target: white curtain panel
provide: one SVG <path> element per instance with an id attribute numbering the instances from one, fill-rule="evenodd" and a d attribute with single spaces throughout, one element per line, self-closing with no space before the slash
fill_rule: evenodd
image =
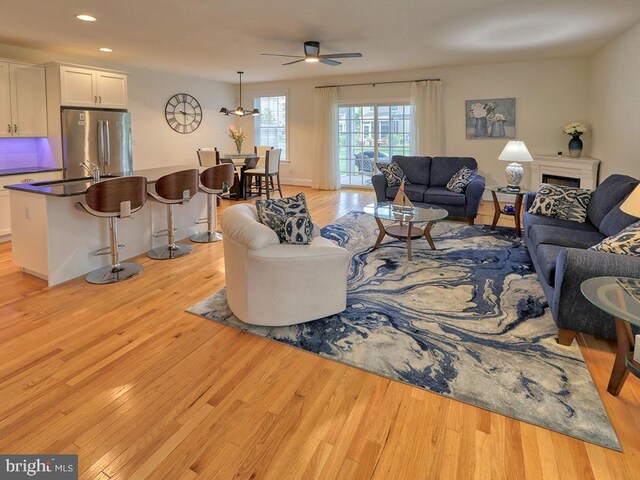
<path id="1" fill-rule="evenodd" d="M 444 113 L 442 82 L 438 80 L 412 82 L 410 103 L 414 110 L 412 126 L 412 143 L 413 151 L 416 155 L 435 156 L 442 156 L 446 155 L 445 140 Z"/>
<path id="2" fill-rule="evenodd" d="M 323 190 L 340 190 L 340 171 L 338 157 L 338 143 L 337 139 L 338 133 L 338 96 L 337 87 L 315 88 L 314 99 L 314 137 L 314 147 L 312 157 L 314 167 L 312 187 Z"/>

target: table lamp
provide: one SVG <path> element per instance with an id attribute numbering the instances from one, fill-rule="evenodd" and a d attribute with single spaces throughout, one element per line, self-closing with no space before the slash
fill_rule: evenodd
<path id="1" fill-rule="evenodd" d="M 520 190 L 520 185 L 524 172 L 524 168 L 519 162 L 532 162 L 533 159 L 523 141 L 512 140 L 508 142 L 502 151 L 498 159 L 502 161 L 512 162 L 505 168 L 505 173 L 507 180 L 507 190 L 516 192 Z"/>
<path id="2" fill-rule="evenodd" d="M 621 211 L 635 217 L 640 218 L 640 185 L 638 185 L 629 195 L 620 207 Z"/>

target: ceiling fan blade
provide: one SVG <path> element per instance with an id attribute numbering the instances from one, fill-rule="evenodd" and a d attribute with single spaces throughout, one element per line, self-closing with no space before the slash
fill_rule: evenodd
<path id="1" fill-rule="evenodd" d="M 280 57 L 297 58 L 304 58 L 304 56 L 296 55 L 287 55 L 268 53 L 263 53 L 260 55 L 267 56 L 276 56 Z"/>
<path id="2" fill-rule="evenodd" d="M 358 58 L 364 56 L 360 53 L 338 53 L 336 54 L 329 54 L 319 55 L 320 58 Z"/>
<path id="3" fill-rule="evenodd" d="M 325 58 L 319 58 L 319 62 L 330 66 L 336 66 L 341 64 L 341 62 L 336 61 Z"/>
<path id="4" fill-rule="evenodd" d="M 283 66 L 290 65 L 298 63 L 303 62 L 305 61 L 303 57 L 302 59 L 282 64 Z"/>

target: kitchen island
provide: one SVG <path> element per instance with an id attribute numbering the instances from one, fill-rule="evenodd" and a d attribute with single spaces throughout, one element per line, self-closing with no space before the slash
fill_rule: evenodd
<path id="1" fill-rule="evenodd" d="M 74 179 L 8 185 L 11 214 L 12 248 L 13 260 L 24 272 L 46 280 L 51 287 L 110 264 L 110 255 L 97 256 L 93 253 L 109 244 L 108 222 L 85 212 L 77 203 L 84 201 L 86 190 L 93 182 L 91 178 Z M 120 253 L 121 259 L 134 257 L 167 243 L 166 236 L 154 237 L 153 233 L 166 229 L 166 205 L 150 200 L 133 217 L 118 222 L 119 243 L 126 246 Z M 185 205 L 176 207 L 174 211 L 174 226 L 177 230 L 175 238 L 179 240 L 206 230 L 206 225 L 196 225 L 195 221 L 206 216 L 206 195 L 200 191 Z M 157 179 L 167 174 L 187 169 L 199 168 L 191 164 L 132 171 L 129 175 L 139 175 L 147 178 L 150 191 Z"/>

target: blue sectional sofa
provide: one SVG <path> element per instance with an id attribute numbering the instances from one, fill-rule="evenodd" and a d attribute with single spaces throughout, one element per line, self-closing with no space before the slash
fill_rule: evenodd
<path id="1" fill-rule="evenodd" d="M 456 193 L 447 189 L 446 185 L 452 176 L 464 166 L 473 169 L 477 169 L 477 163 L 475 159 L 468 157 L 439 157 L 417 156 L 396 156 L 392 157 L 391 162 L 397 163 L 404 172 L 409 183 L 405 184 L 405 192 L 409 199 L 416 204 L 425 203 L 439 206 L 447 210 L 450 216 L 467 218 L 469 223 L 473 224 L 477 215 L 485 185 L 484 177 L 477 175 L 467 186 L 464 193 Z M 378 202 L 392 201 L 397 193 L 399 187 L 388 187 L 384 175 L 380 173 L 372 177 L 372 181 Z"/>
<path id="2" fill-rule="evenodd" d="M 588 206 L 588 219 L 584 224 L 528 213 L 524 214 L 524 239 L 550 307 L 555 322 L 559 329 L 558 340 L 561 344 L 570 345 L 578 331 L 610 339 L 616 339 L 614 322 L 612 317 L 591 304 L 580 292 L 581 283 L 588 278 L 603 276 L 624 276 L 640 278 L 640 258 L 626 255 L 619 255 L 586 250 L 605 238 L 617 233 L 639 220 L 620 211 L 620 205 L 640 181 L 626 175 L 612 175 L 602 182 L 595 190 Z M 526 211 L 532 205 L 536 193 L 529 193 L 525 198 Z"/>

